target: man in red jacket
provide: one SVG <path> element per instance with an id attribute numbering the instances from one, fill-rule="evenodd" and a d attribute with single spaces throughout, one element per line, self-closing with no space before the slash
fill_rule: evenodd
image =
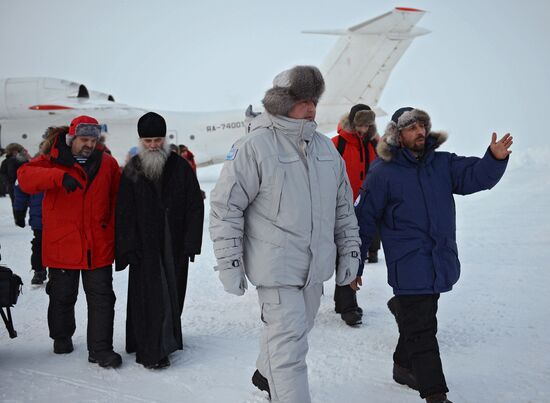
<path id="1" fill-rule="evenodd" d="M 358 104 L 351 108 L 349 113 L 342 118 L 338 126 L 338 135 L 331 139 L 346 163 L 346 170 L 353 192 L 354 201 L 357 197 L 361 186 L 365 178 L 370 165 L 377 157 L 376 146 L 379 137 L 377 133 L 375 122 L 375 114 L 368 105 Z M 362 309 L 357 305 L 356 290 L 348 286 L 336 286 L 334 295 L 335 311 L 341 314 L 342 319 L 350 326 L 355 326 L 362 323 Z M 377 252 L 380 247 L 379 237 L 377 243 L 375 239 L 370 247 L 367 262 L 374 263 L 378 261 Z"/>
<path id="2" fill-rule="evenodd" d="M 21 167 L 18 171 L 18 178 L 21 189 L 30 194 L 44 192 L 43 209 L 43 264 L 50 268 L 50 278 L 46 290 L 49 296 L 48 321 L 50 336 L 54 341 L 54 353 L 65 354 L 73 351 L 72 336 L 76 329 L 74 308 L 77 298 L 80 273 L 88 305 L 88 318 L 87 341 L 90 362 L 98 364 L 103 367 L 118 367 L 121 363 L 121 356 L 113 351 L 113 328 L 115 296 L 112 285 L 112 265 L 114 258 L 114 211 L 120 176 L 118 164 L 98 141 L 102 129 L 95 118 L 80 115 L 58 134 L 49 155 L 39 157 Z"/>

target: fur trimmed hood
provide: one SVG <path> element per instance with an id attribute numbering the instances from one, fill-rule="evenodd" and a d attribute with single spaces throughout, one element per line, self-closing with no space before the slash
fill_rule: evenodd
<path id="1" fill-rule="evenodd" d="M 267 90 L 262 102 L 266 111 L 272 115 L 279 116 L 288 116 L 288 114 L 296 102 L 303 100 L 310 100 L 317 104 L 325 89 L 325 85 L 323 77 L 319 69 L 314 66 L 296 66 L 291 69 L 283 71 L 276 76 L 273 81 L 273 87 Z"/>
<path id="2" fill-rule="evenodd" d="M 367 135 L 368 140 L 371 140 L 375 136 L 377 132 L 377 128 L 374 119 L 374 111 L 361 111 L 356 114 L 354 121 L 357 123 L 358 120 L 357 115 L 365 113 L 365 115 L 369 115 L 369 122 L 373 123 L 366 123 L 370 125 L 368 130 Z M 341 129 L 349 133 L 355 133 L 355 129 L 351 125 L 349 119 L 349 113 L 343 116 L 340 120 L 338 126 L 338 134 Z M 372 121 L 370 118 L 369 112 L 373 113 L 372 114 Z M 363 120 L 366 116 L 364 117 L 360 116 L 359 119 Z"/>
<path id="3" fill-rule="evenodd" d="M 435 132 L 431 131 L 431 121 L 429 116 L 425 111 L 410 108 L 396 117 L 397 111 L 388 124 L 384 134 L 380 140 L 377 147 L 377 152 L 380 158 L 385 161 L 389 161 L 393 158 L 393 154 L 400 148 L 399 137 L 401 130 L 419 121 L 423 122 L 426 130 L 426 146 L 432 145 L 433 149 L 437 148 L 447 140 L 448 134 L 442 131 Z M 428 141 L 429 137 L 433 139 L 433 142 Z"/>

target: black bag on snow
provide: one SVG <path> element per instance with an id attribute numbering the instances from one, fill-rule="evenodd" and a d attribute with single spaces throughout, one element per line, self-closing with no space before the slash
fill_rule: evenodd
<path id="1" fill-rule="evenodd" d="M 0 313 L 8 331 L 10 338 L 14 338 L 17 337 L 17 333 L 14 328 L 10 308 L 11 307 L 16 304 L 23 284 L 21 279 L 18 275 L 13 273 L 11 269 L 0 265 Z M 7 308 L 5 313 L 3 308 Z"/>

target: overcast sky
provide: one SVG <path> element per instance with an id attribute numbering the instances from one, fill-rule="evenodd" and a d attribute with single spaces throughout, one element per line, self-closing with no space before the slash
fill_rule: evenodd
<path id="1" fill-rule="evenodd" d="M 516 150 L 550 145 L 550 133 L 543 122 L 550 109 L 547 93 L 550 89 L 550 2 L 543 0 L 504 1 L 446 0 L 393 2 L 377 0 L 304 1 L 288 0 L 273 2 L 254 0 L 217 1 L 73 0 L 0 0 L 0 77 L 46 76 L 69 79 L 85 84 L 88 88 L 113 94 L 117 101 L 153 109 L 199 111 L 244 108 L 251 103 L 258 104 L 275 74 L 296 64 L 320 64 L 336 41 L 335 37 L 300 34 L 301 30 L 346 28 L 389 11 L 395 6 L 414 7 L 429 11 L 418 25 L 433 32 L 429 35 L 417 38 L 398 64 L 389 80 L 379 106 L 390 114 L 400 106 L 417 106 L 431 114 L 434 128 L 448 130 L 451 136 L 445 148 L 461 154 L 481 154 L 494 129 L 501 135 L 510 130 L 516 139 Z M 389 117 L 377 120 L 382 131 Z"/>

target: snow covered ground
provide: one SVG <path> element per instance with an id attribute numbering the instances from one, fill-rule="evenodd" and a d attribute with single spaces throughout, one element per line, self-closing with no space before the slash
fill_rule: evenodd
<path id="1" fill-rule="evenodd" d="M 454 290 L 440 298 L 439 338 L 444 367 L 450 391 L 449 398 L 455 402 L 550 402 L 550 213 L 550 157 L 548 150 L 529 150 L 513 154 L 509 169 L 502 181 L 491 191 L 465 197 L 457 197 L 457 233 L 463 275 Z M 205 231 L 203 253 L 190 268 L 188 291 L 183 317 L 184 350 L 171 355 L 172 367 L 161 371 L 147 370 L 134 362 L 135 356 L 124 353 L 124 339 L 127 272 L 115 273 L 114 283 L 117 296 L 115 327 L 115 349 L 123 355 L 123 365 L 117 370 L 106 370 L 87 362 L 86 339 L 86 306 L 82 289 L 77 306 L 77 329 L 74 338 L 75 350 L 71 355 L 58 356 L 53 353 L 46 322 L 48 298 L 43 287 L 31 288 L 29 266 L 31 230 L 14 227 L 7 197 L 0 200 L 0 236 L 2 263 L 10 266 L 24 279 L 24 292 L 13 312 L 18 338 L 10 339 L 2 325 L 0 331 L 0 401 L 5 402 L 217 402 L 266 402 L 265 395 L 252 386 L 250 378 L 255 368 L 260 322 L 255 290 L 249 290 L 243 298 L 225 294 L 213 270 L 214 258 L 208 236 Z M 333 311 L 333 281 L 326 282 L 325 293 L 310 340 L 308 360 L 312 400 L 319 403 L 350 402 L 419 402 L 417 393 L 391 381 L 392 354 L 397 338 L 396 324 L 385 306 L 392 292 L 386 282 L 386 269 L 382 258 L 381 263 L 366 266 L 366 284 L 359 294 L 359 300 L 366 313 L 365 322 L 361 328 L 348 328 Z M 213 188 L 220 166 L 199 170 L 202 187 L 208 192 Z"/>

